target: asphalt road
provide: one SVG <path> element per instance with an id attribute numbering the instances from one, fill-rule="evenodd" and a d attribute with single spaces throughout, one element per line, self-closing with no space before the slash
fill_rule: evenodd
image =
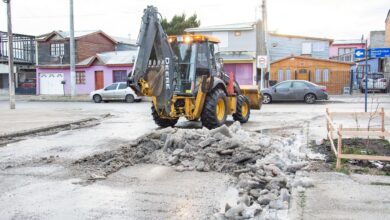
<path id="1" fill-rule="evenodd" d="M 153 165 L 139 165 L 121 170 L 104 180 L 92 184 L 84 185 L 80 184 L 80 176 L 86 175 L 72 169 L 70 165 L 73 161 L 95 153 L 115 149 L 157 127 L 150 116 L 150 103 L 146 102 L 130 104 L 124 103 L 106 103 L 98 104 L 86 102 L 17 102 L 17 109 L 38 111 L 42 109 L 59 113 L 76 110 L 82 114 L 95 114 L 110 113 L 112 116 L 101 121 L 98 125 L 80 129 L 64 131 L 46 136 L 36 136 L 0 147 L 0 215 L 2 219 L 169 219 L 206 219 L 223 205 L 222 201 L 235 196 L 236 192 L 232 192 L 228 185 L 230 177 L 219 173 L 173 172 L 170 168 Z M 329 102 L 319 102 L 313 105 L 301 103 L 275 103 L 263 106 L 261 110 L 252 111 L 250 121 L 244 125 L 244 129 L 262 132 L 272 132 L 276 129 L 307 129 L 307 139 L 316 139 L 325 137 L 325 121 L 324 114 L 327 107 L 334 111 L 361 111 L 364 107 L 360 96 L 354 99 L 341 97 Z M 378 101 L 374 101 L 384 108 L 389 116 L 390 97 L 382 95 Z M 6 110 L 8 106 L 7 102 L 0 100 L 0 110 Z M 308 194 L 308 201 L 315 201 L 315 194 Z M 369 200 L 375 202 L 381 197 Z M 182 125 L 187 126 L 183 121 L 179 121 Z M 390 119 L 386 117 L 387 125 Z M 331 190 L 331 187 L 322 187 Z M 229 123 L 233 120 L 229 117 Z M 378 105 L 373 103 L 374 108 Z"/>

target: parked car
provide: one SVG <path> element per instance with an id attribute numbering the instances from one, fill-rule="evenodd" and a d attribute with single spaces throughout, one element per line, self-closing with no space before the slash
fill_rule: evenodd
<path id="1" fill-rule="evenodd" d="M 263 97 L 263 103 L 266 104 L 270 103 L 273 101 L 304 101 L 309 104 L 313 104 L 317 100 L 328 100 L 329 96 L 326 90 L 326 86 L 322 86 L 303 80 L 287 80 L 289 81 L 284 81 L 277 84 L 269 88 L 261 90 Z"/>
<path id="2" fill-rule="evenodd" d="M 388 82 L 387 84 L 387 79 L 385 78 L 383 73 L 369 73 L 367 76 L 368 79 L 367 83 L 368 91 L 379 91 L 385 93 L 387 92 Z M 359 86 L 360 88 L 360 90 L 363 94 L 365 91 L 365 78 L 363 78 Z"/>
<path id="3" fill-rule="evenodd" d="M 111 100 L 122 100 L 126 102 L 131 103 L 135 101 L 141 101 L 141 97 L 137 96 L 133 90 L 129 87 L 128 87 L 126 82 L 117 82 L 119 83 L 114 83 L 102 89 L 97 90 L 90 93 L 91 98 L 95 103 L 99 103 L 103 101 L 107 102 Z"/>

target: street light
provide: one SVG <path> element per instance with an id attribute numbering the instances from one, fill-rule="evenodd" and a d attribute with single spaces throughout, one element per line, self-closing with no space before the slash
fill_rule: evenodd
<path id="1" fill-rule="evenodd" d="M 10 109 L 15 109 L 15 84 L 13 58 L 13 36 L 12 31 L 11 12 L 11 6 L 10 1 L 12 0 L 3 0 L 3 2 L 7 4 L 7 19 L 8 39 L 8 56 L 9 76 L 9 99 Z"/>

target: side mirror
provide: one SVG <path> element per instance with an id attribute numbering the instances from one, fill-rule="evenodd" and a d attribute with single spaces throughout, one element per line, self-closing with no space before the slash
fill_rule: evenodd
<path id="1" fill-rule="evenodd" d="M 273 89 L 276 94 L 277 90 L 275 86 Z"/>
<path id="2" fill-rule="evenodd" d="M 218 58 L 218 61 L 220 65 L 221 69 L 223 69 L 224 65 L 223 60 L 224 62 L 223 58 L 219 57 L 221 58 Z"/>

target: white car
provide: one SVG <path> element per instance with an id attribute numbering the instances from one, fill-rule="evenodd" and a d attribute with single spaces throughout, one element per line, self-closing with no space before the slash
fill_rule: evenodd
<path id="1" fill-rule="evenodd" d="M 117 82 L 119 83 L 114 83 L 102 89 L 96 90 L 90 93 L 90 97 L 95 103 L 99 103 L 102 101 L 107 102 L 113 100 L 122 100 L 126 102 L 131 103 L 135 101 L 141 101 L 141 97 L 137 96 L 133 90 L 129 87 L 128 87 L 126 82 Z"/>
<path id="2" fill-rule="evenodd" d="M 387 84 L 387 79 L 385 78 L 383 73 L 370 73 L 367 75 L 368 80 L 367 83 L 368 91 L 380 91 L 384 93 L 388 92 L 387 91 L 388 83 Z M 360 88 L 361 92 L 364 93 L 365 91 L 365 79 L 364 77 L 361 81 Z"/>

